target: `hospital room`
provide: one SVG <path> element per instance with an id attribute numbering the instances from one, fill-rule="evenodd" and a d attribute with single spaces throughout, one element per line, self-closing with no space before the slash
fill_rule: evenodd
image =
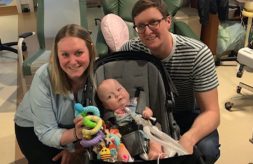
<path id="1" fill-rule="evenodd" d="M 27 0 L 0 0 L 0 130 L 0 144 L 1 164 L 54 163 L 106 163 L 110 162 L 131 163 L 214 164 L 253 164 L 253 29 L 252 25 L 253 13 L 253 0 L 226 0 L 214 1 L 192 0 Z M 131 125 L 119 124 L 123 116 L 131 120 Z M 113 103 L 112 99 L 120 105 L 107 105 L 107 101 Z M 113 78 L 115 83 L 101 85 Z"/>

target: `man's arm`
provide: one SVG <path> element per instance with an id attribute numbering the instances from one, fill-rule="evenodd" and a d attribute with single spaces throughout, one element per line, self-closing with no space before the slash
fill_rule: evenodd
<path id="1" fill-rule="evenodd" d="M 213 89 L 205 92 L 199 92 L 195 94 L 196 99 L 201 111 L 200 115 L 196 118 L 192 126 L 187 132 L 183 134 L 179 141 L 182 146 L 190 153 L 194 152 L 193 151 L 193 146 L 197 143 L 203 138 L 215 130 L 218 126 L 220 122 L 220 114 L 218 100 L 218 94 L 217 87 Z"/>

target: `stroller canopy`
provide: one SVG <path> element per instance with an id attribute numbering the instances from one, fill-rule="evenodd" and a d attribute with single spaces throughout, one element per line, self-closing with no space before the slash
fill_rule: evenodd
<path id="1" fill-rule="evenodd" d="M 172 111 L 174 103 L 174 95 L 176 91 L 172 82 L 169 76 L 165 70 L 162 64 L 158 59 L 151 55 L 141 52 L 127 51 L 129 52 L 117 52 L 103 57 L 98 59 L 95 64 L 95 82 L 98 86 L 104 79 L 112 78 L 117 80 L 126 88 L 130 95 L 130 97 L 134 97 L 137 89 L 140 88 L 144 91 L 145 106 L 149 106 L 153 110 L 154 116 L 161 125 L 162 131 L 177 139 L 179 132 L 175 129 L 178 129 L 172 115 Z M 94 92 L 95 95 L 95 89 Z"/>

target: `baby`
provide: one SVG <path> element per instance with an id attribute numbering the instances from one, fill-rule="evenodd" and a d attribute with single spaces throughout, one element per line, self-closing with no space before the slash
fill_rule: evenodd
<path id="1" fill-rule="evenodd" d="M 98 86 L 97 91 L 98 98 L 99 98 L 104 108 L 113 111 L 116 117 L 116 123 L 121 126 L 126 125 L 126 124 L 131 122 L 132 120 L 131 116 L 126 112 L 125 108 L 131 105 L 129 93 L 127 91 L 117 80 L 113 79 L 107 79 L 103 81 L 102 81 L 100 85 Z M 162 146 L 156 142 L 151 140 L 149 142 L 148 159 L 151 160 L 156 159 L 160 157 L 161 159 L 163 153 Z M 142 113 L 142 116 L 147 119 L 151 118 L 153 114 L 153 113 L 151 109 L 147 107 L 146 106 Z M 132 109 L 134 108 L 129 107 Z"/>

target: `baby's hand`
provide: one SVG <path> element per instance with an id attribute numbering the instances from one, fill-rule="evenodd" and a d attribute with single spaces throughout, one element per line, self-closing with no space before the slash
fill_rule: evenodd
<path id="1" fill-rule="evenodd" d="M 151 119 L 149 118 L 153 116 L 153 113 L 151 109 L 147 107 L 146 107 L 143 112 L 142 114 L 143 118 L 147 119 Z"/>

